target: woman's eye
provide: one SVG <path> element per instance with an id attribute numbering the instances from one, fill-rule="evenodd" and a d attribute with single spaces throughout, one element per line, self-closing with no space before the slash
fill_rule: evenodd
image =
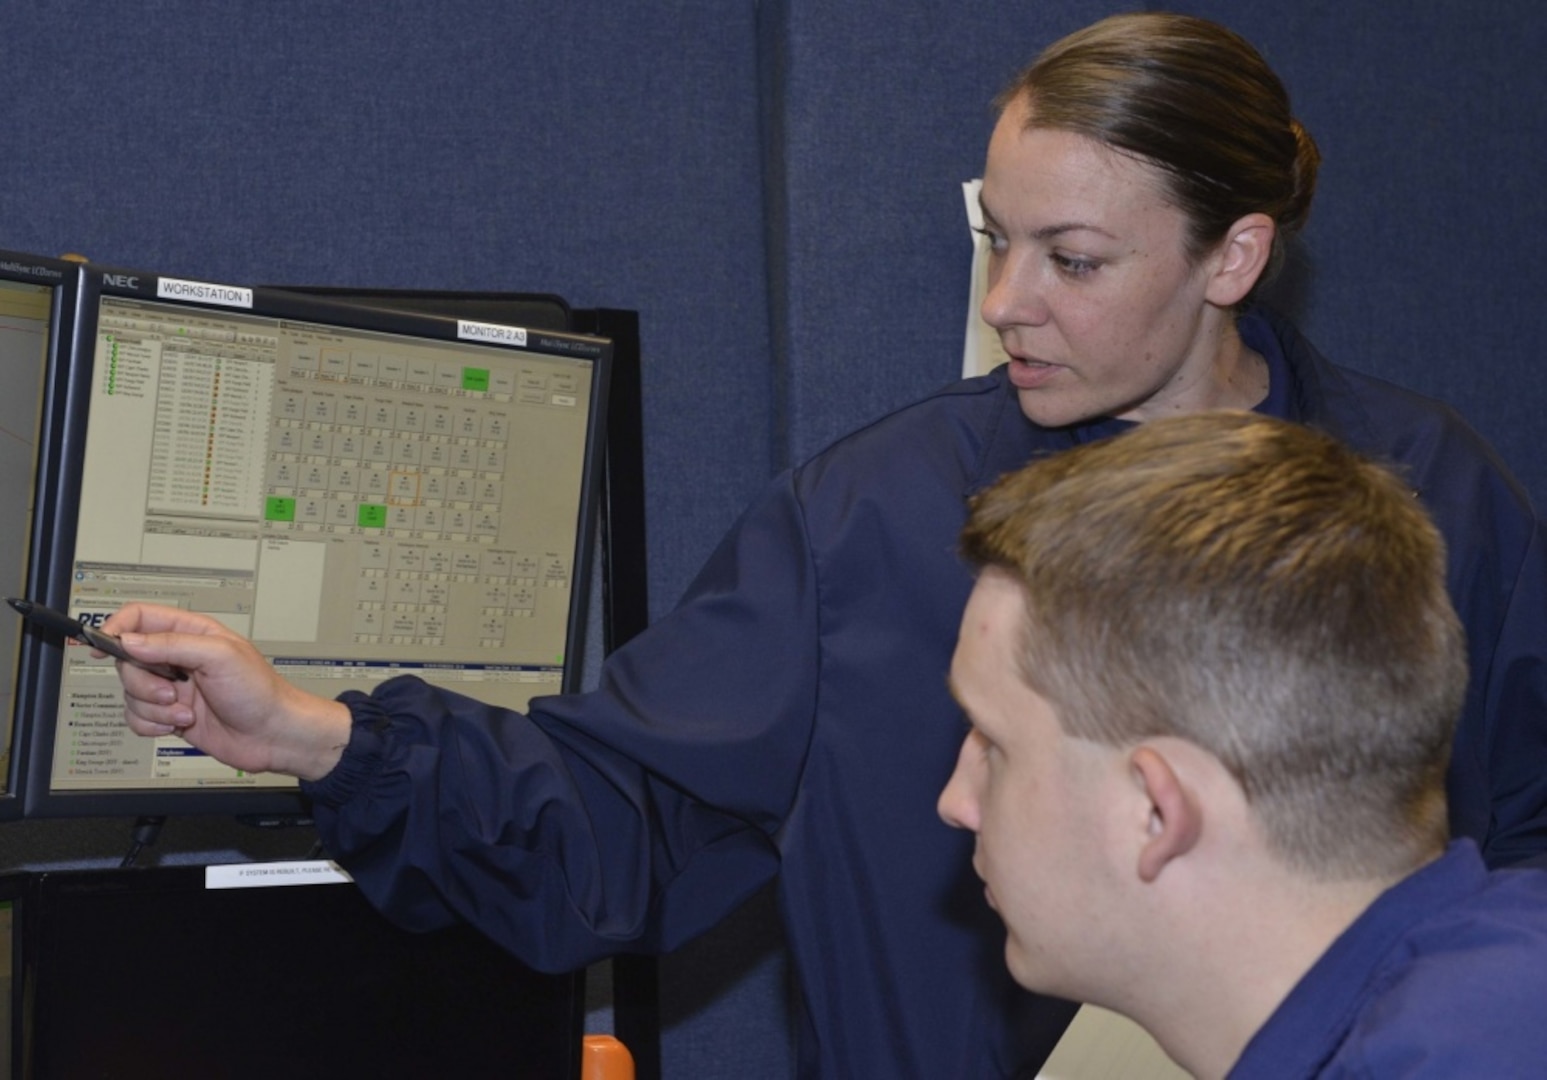
<path id="1" fill-rule="evenodd" d="M 1088 275 L 1098 269 L 1100 264 L 1097 260 L 1081 256 L 1068 255 L 1054 252 L 1050 257 L 1059 270 L 1066 275 L 1076 277 Z"/>
<path id="2" fill-rule="evenodd" d="M 987 239 L 991 250 L 996 253 L 1001 253 L 1006 249 L 1007 243 L 1003 236 L 984 227 L 975 227 L 972 231 L 978 235 Z"/>

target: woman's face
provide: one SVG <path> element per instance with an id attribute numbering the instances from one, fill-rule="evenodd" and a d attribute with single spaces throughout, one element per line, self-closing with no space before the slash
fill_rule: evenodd
<path id="1" fill-rule="evenodd" d="M 986 231 L 991 241 L 988 290 L 981 313 L 996 330 L 1011 360 L 1010 375 L 1025 415 L 1043 426 L 1061 426 L 1105 416 L 1137 420 L 1211 407 L 1256 404 L 1221 395 L 1221 379 L 1228 384 L 1235 372 L 1223 371 L 1225 342 L 1236 343 L 1231 312 L 1208 301 L 1209 283 L 1221 255 L 1212 252 L 1193 262 L 1186 253 L 1187 218 L 1166 199 L 1158 170 L 1085 136 L 1055 129 L 1027 129 L 1028 105 L 1020 99 L 1005 109 L 991 138 L 981 195 Z"/>

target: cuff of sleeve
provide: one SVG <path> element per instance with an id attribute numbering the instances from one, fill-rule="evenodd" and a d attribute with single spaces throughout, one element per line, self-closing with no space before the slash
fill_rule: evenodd
<path id="1" fill-rule="evenodd" d="M 350 709 L 352 720 L 350 738 L 337 765 L 326 775 L 315 781 L 301 781 L 301 792 L 314 803 L 333 808 L 343 805 L 368 786 L 382 772 L 390 719 L 385 709 L 369 695 L 356 691 L 347 691 L 337 698 Z"/>

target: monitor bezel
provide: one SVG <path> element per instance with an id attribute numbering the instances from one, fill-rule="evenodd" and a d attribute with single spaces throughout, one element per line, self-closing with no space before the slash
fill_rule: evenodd
<path id="1" fill-rule="evenodd" d="M 311 285 L 271 284 L 272 288 L 354 304 L 396 311 L 411 311 L 457 318 L 475 319 L 507 325 L 517 325 L 532 329 L 585 332 L 576 325 L 576 313 L 565 299 L 555 294 L 538 292 L 474 291 Z"/>
<path id="2" fill-rule="evenodd" d="M 24 814 L 29 817 L 128 817 L 209 814 L 307 821 L 311 809 L 298 790 L 129 788 L 86 792 L 53 790 L 51 776 L 63 655 L 59 648 L 40 650 L 34 664 L 38 698 L 49 706 L 35 716 L 27 751 Z M 74 531 L 77 523 L 99 305 L 103 297 L 128 297 L 208 311 L 232 311 L 231 305 L 159 296 L 161 280 L 190 281 L 189 276 L 88 264 L 78 294 L 75 343 L 59 441 L 64 450 L 52 497 L 57 523 L 48 552 L 49 572 L 37 598 L 62 611 L 69 603 Z M 594 361 L 588 410 L 592 420 L 585 447 L 562 689 L 566 693 L 579 688 L 591 573 L 589 553 L 596 527 L 613 343 L 599 336 L 541 328 L 527 330 L 522 350 Z M 412 336 L 505 351 L 512 346 L 459 336 L 459 320 L 435 314 L 378 307 L 264 286 L 239 286 L 251 292 L 252 305 L 241 313 Z"/>
<path id="3" fill-rule="evenodd" d="M 84 271 L 79 262 L 0 249 L 0 280 L 52 287 L 48 348 L 44 369 L 33 483 L 33 516 L 30 529 L 28 557 L 21 586 L 24 594 L 33 595 L 47 578 L 48 539 L 54 534 L 53 480 L 60 465 L 60 430 L 72 366 L 80 288 Z M 18 819 L 25 813 L 30 741 L 37 717 L 36 664 L 41 641 L 36 634 L 24 629 L 19 638 L 14 698 L 11 704 L 11 753 L 4 792 L 0 794 L 0 822 Z M 0 617 L 11 617 L 8 612 L 0 612 Z"/>

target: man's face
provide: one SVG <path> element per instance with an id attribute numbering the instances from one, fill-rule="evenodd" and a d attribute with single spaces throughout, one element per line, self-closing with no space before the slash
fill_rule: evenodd
<path id="1" fill-rule="evenodd" d="M 1110 877 L 1100 805 L 1114 768 L 1115 750 L 1064 735 L 1051 705 L 1023 682 L 1017 661 L 1023 638 L 1024 596 L 1018 584 L 1004 572 L 992 569 L 982 572 L 967 604 L 951 669 L 951 686 L 971 725 L 954 772 L 939 799 L 939 813 L 947 823 L 976 833 L 974 868 L 985 883 L 987 899 L 1007 927 L 1006 960 L 1013 977 L 1026 988 L 1078 997 L 1100 964 L 1103 916 Z"/>

